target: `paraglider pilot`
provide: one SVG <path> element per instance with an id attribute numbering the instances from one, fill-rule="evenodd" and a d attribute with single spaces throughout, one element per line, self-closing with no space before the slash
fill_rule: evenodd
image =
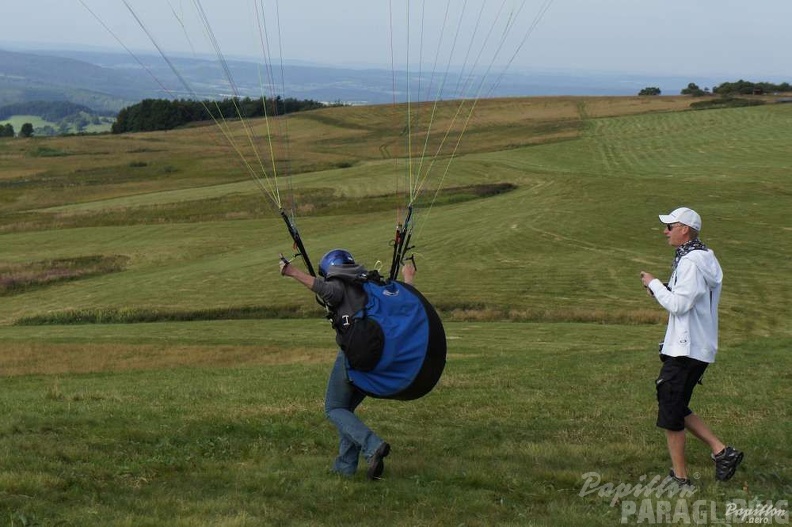
<path id="1" fill-rule="evenodd" d="M 329 378 L 325 400 L 325 414 L 338 430 L 340 442 L 338 455 L 334 463 L 333 471 L 344 476 L 355 475 L 361 453 L 367 461 L 367 478 L 373 480 L 379 479 L 384 471 L 384 459 L 390 452 L 390 445 L 370 429 L 354 412 L 366 396 L 350 382 L 344 353 L 339 350 Z M 281 258 L 280 265 L 281 274 L 292 278 L 301 283 L 318 296 L 335 315 L 336 320 L 349 319 L 366 305 L 366 295 L 362 287 L 354 282 L 355 277 L 366 271 L 364 267 L 356 263 L 352 255 L 347 250 L 335 249 L 325 254 L 319 264 L 319 277 L 312 276 Z M 401 268 L 405 284 L 413 284 L 415 272 L 415 265 L 408 264 Z"/>

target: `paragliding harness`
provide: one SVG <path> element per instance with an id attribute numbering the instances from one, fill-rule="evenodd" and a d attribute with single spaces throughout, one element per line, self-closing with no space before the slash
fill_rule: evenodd
<path id="1" fill-rule="evenodd" d="M 372 371 L 378 364 L 382 356 L 385 344 L 385 335 L 381 325 L 376 320 L 390 315 L 387 311 L 388 303 L 382 303 L 382 297 L 388 294 L 387 289 L 387 283 L 377 270 L 369 272 L 364 272 L 351 280 L 340 276 L 331 277 L 358 286 L 363 289 L 366 299 L 364 306 L 353 315 L 342 315 L 329 308 L 327 316 L 338 336 L 339 344 L 347 359 L 349 366 L 353 369 L 364 372 Z"/>
<path id="2" fill-rule="evenodd" d="M 419 398 L 430 392 L 439 380 L 444 369 L 446 357 L 446 342 L 444 328 L 438 315 L 431 303 L 411 285 L 397 281 L 386 280 L 375 270 L 349 278 L 339 275 L 328 279 L 339 279 L 363 289 L 366 299 L 365 305 L 351 316 L 332 314 L 330 318 L 339 336 L 338 342 L 346 358 L 348 378 L 353 385 L 368 396 L 391 399 L 410 400 Z"/>

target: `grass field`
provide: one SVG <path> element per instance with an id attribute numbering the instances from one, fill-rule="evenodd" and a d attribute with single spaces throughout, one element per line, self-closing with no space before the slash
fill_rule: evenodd
<path id="1" fill-rule="evenodd" d="M 642 475 L 665 475 L 669 466 L 662 433 L 654 427 L 655 343 L 663 336 L 665 315 L 640 287 L 641 269 L 663 277 L 672 261 L 656 215 L 684 204 L 699 210 L 704 220 L 702 239 L 716 250 L 726 276 L 721 306 L 721 352 L 694 399 L 695 407 L 723 438 L 748 452 L 744 466 L 732 482 L 717 484 L 703 446 L 691 442 L 687 454 L 699 488 L 696 497 L 724 507 L 729 500 L 789 500 L 792 482 L 789 464 L 792 326 L 788 160 L 792 154 L 792 107 L 783 105 L 685 112 L 689 100 L 677 97 L 637 98 L 542 98 L 481 101 L 443 187 L 511 184 L 507 192 L 442 194 L 431 211 L 419 208 L 415 239 L 419 287 L 441 311 L 449 338 L 448 369 L 435 392 L 416 402 L 367 401 L 361 409 L 366 420 L 394 445 L 383 482 L 340 479 L 328 473 L 336 437 L 323 415 L 323 387 L 334 356 L 332 334 L 310 295 L 277 275 L 277 255 L 292 245 L 282 224 L 212 127 L 125 136 L 0 140 L 0 279 L 13 286 L 0 287 L 0 524 L 34 525 L 614 525 L 620 521 L 620 506 L 597 494 L 580 496 L 584 474 L 595 471 L 610 483 L 637 483 Z M 388 258 L 396 204 L 394 180 L 405 171 L 397 108 L 349 107 L 296 114 L 288 123 L 292 159 L 278 158 L 301 202 L 297 225 L 314 260 L 331 247 L 345 246 L 368 266 Z"/>

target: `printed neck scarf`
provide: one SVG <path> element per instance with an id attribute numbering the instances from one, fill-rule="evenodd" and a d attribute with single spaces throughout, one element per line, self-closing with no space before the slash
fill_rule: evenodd
<path id="1" fill-rule="evenodd" d="M 674 260 L 672 266 L 672 272 L 676 270 L 678 264 L 682 257 L 695 250 L 708 250 L 707 246 L 702 242 L 701 242 L 699 238 L 695 238 L 676 248 Z"/>

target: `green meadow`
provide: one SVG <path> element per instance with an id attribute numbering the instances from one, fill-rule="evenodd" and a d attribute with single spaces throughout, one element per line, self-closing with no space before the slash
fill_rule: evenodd
<path id="1" fill-rule="evenodd" d="M 47 121 L 38 116 L 30 115 L 18 115 L 5 120 L 0 120 L 0 125 L 12 124 L 16 133 L 18 134 L 22 126 L 26 123 L 30 123 L 36 128 L 54 124 Z"/>
<path id="2" fill-rule="evenodd" d="M 98 118 L 95 123 L 93 116 L 84 113 L 78 116 L 83 118 L 87 124 L 81 127 L 76 126 L 74 122 L 66 122 L 62 125 L 58 122 L 48 121 L 36 115 L 16 115 L 4 120 L 0 120 L 0 126 L 8 124 L 12 125 L 16 134 L 18 134 L 24 124 L 29 123 L 39 132 L 33 135 L 54 135 L 58 133 L 84 133 L 93 134 L 110 132 L 113 120 L 112 118 L 104 117 Z M 46 131 L 50 133 L 41 133 Z"/>
<path id="3" fill-rule="evenodd" d="M 777 502 L 790 499 L 792 285 L 789 161 L 792 157 L 792 105 L 689 111 L 686 97 L 548 98 L 481 100 L 452 162 L 440 157 L 416 210 L 416 285 L 437 307 L 445 323 L 449 354 L 445 374 L 432 394 L 412 403 L 368 399 L 360 409 L 365 421 L 393 445 L 381 482 L 331 475 L 337 435 L 323 414 L 324 386 L 335 355 L 333 333 L 309 292 L 278 274 L 278 253 L 293 255 L 292 243 L 274 206 L 258 189 L 214 125 L 135 135 L 0 139 L 0 525 L 571 525 L 619 525 L 623 504 L 604 495 L 582 492 L 586 473 L 598 473 L 603 483 L 631 484 L 667 473 L 669 465 L 663 433 L 655 427 L 654 379 L 659 369 L 656 347 L 664 332 L 665 313 L 641 288 L 639 271 L 667 276 L 674 251 L 666 243 L 657 215 L 685 204 L 703 215 L 702 240 L 714 249 L 725 271 L 719 356 L 694 396 L 693 407 L 725 441 L 747 452 L 735 479 L 719 484 L 704 446 L 691 439 L 687 455 L 698 499 L 714 504 L 722 518 L 728 501 Z M 438 107 L 433 130 L 416 128 L 416 144 L 407 148 L 400 107 L 346 107 L 297 114 L 269 129 L 279 149 L 274 154 L 284 206 L 295 200 L 297 226 L 315 264 L 326 249 L 345 247 L 370 268 L 389 260 L 397 209 L 407 202 L 397 183 L 408 173 L 407 153 L 438 147 L 455 108 L 449 103 Z M 417 123 L 432 111 L 419 105 L 412 109 Z M 249 123 L 262 138 L 268 129 L 263 121 Z M 233 138 L 246 135 L 237 122 L 227 131 Z"/>

